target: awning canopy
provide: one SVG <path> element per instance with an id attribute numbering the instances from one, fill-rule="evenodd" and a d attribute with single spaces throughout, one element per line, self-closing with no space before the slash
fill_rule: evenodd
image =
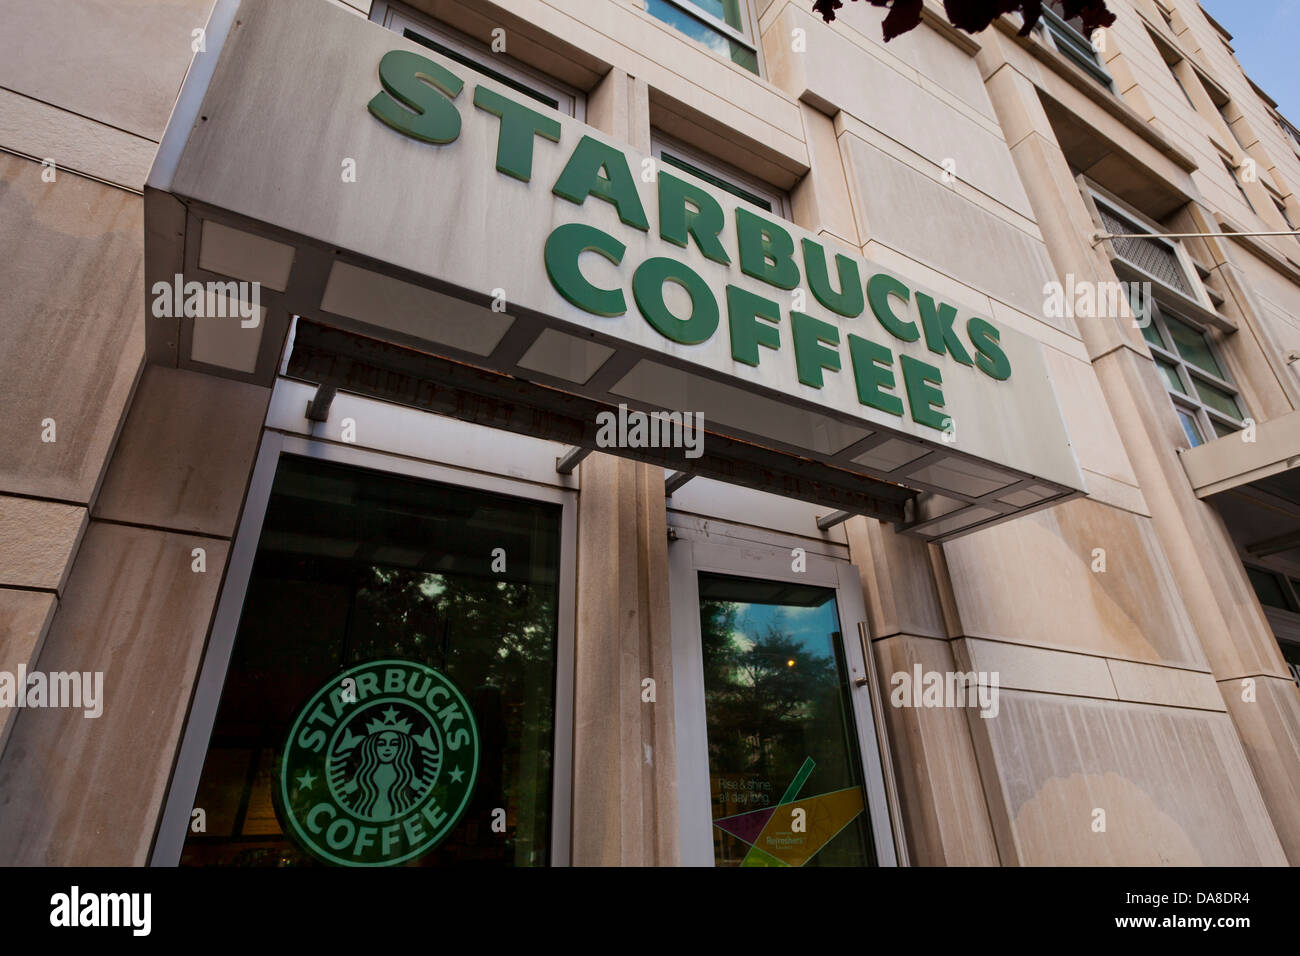
<path id="1" fill-rule="evenodd" d="M 685 457 L 681 449 L 606 447 L 601 450 L 886 520 L 927 539 L 941 540 L 1082 494 L 1082 481 L 1038 342 L 783 221 L 767 219 L 712 185 L 638 174 L 654 161 L 567 116 L 519 111 L 518 93 L 354 16 L 308 0 L 218 0 L 202 52 L 186 80 L 145 191 L 149 361 L 266 384 L 279 372 L 292 317 L 299 316 L 286 374 L 584 448 L 596 446 L 596 416 L 611 409 L 702 413 L 706 435 L 702 457 Z M 679 243 L 664 188 L 672 182 L 682 229 Z M 438 113 L 448 126 L 402 131 Z M 583 185 L 581 166 L 593 155 L 600 166 Z"/>

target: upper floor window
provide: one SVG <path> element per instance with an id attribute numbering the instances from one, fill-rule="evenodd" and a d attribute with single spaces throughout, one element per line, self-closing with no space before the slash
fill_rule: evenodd
<path id="1" fill-rule="evenodd" d="M 1093 42 L 1084 32 L 1081 18 L 1063 19 L 1064 8 L 1060 0 L 1046 0 L 1043 6 L 1040 23 L 1043 35 L 1052 47 L 1074 63 L 1106 89 L 1114 91 L 1113 79 L 1105 68 Z"/>
<path id="2" fill-rule="evenodd" d="M 1187 102 L 1195 109 L 1195 104 L 1182 78 L 1179 74 L 1181 70 L 1187 69 L 1182 54 L 1156 31 L 1148 28 L 1147 33 L 1156 47 L 1170 74 L 1179 88 Z"/>
<path id="3" fill-rule="evenodd" d="M 1126 263 L 1165 285 L 1194 300 L 1199 299 L 1191 274 L 1176 244 L 1153 234 L 1148 237 L 1112 239 L 1112 244 L 1117 256 Z M 1153 233 L 1152 229 L 1140 224 L 1094 196 L 1099 215 L 1107 233 L 1127 236 L 1143 233 Z"/>
<path id="4" fill-rule="evenodd" d="M 653 16 L 708 47 L 716 53 L 754 73 L 759 74 L 757 47 L 748 0 L 646 0 L 646 10 Z"/>
<path id="5" fill-rule="evenodd" d="M 1281 573 L 1249 564 L 1244 567 L 1261 606 L 1300 615 L 1300 601 L 1296 598 L 1300 590 L 1300 581 Z M 1285 639 L 1280 633 L 1278 642 L 1285 661 L 1294 681 L 1300 686 L 1300 644 L 1288 635 Z M 1275 616 L 1269 619 L 1277 634 Z"/>
<path id="6" fill-rule="evenodd" d="M 685 173 L 731 194 L 780 218 L 791 218 L 788 194 L 765 182 L 689 147 L 654 130 L 652 134 L 652 153 L 663 165 Z"/>
<path id="7" fill-rule="evenodd" d="M 1275 114 L 1274 118 L 1278 125 L 1286 136 L 1293 150 L 1300 156 L 1300 131 L 1292 124 L 1279 114 Z"/>
<path id="8" fill-rule="evenodd" d="M 1238 174 L 1237 169 L 1229 160 L 1221 156 L 1222 161 L 1225 168 L 1228 172 L 1237 190 L 1250 210 L 1258 215 L 1258 211 L 1246 191 Z"/>
<path id="9" fill-rule="evenodd" d="M 1200 328 L 1157 302 L 1152 302 L 1150 320 L 1142 330 L 1166 389 L 1169 393 L 1188 441 L 1193 448 L 1212 439 L 1234 433 L 1242 427 L 1243 411 L 1238 391 L 1208 335 Z"/>
<path id="10" fill-rule="evenodd" d="M 371 9 L 371 19 L 393 31 L 511 89 L 562 113 L 582 120 L 585 116 L 585 101 L 582 94 L 507 56 L 452 30 L 415 11 L 395 3 L 376 0 Z"/>
<path id="11" fill-rule="evenodd" d="M 1272 200 L 1277 209 L 1287 228 L 1293 230 L 1298 229 L 1294 221 L 1293 221 L 1284 201 L 1274 196 L 1273 195 Z"/>

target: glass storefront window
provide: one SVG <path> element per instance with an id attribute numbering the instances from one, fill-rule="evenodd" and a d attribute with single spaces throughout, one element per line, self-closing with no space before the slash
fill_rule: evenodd
<path id="1" fill-rule="evenodd" d="M 294 720 L 317 691 L 362 661 L 399 660 L 435 669 L 457 688 L 470 708 L 479 741 L 477 776 L 465 810 L 439 844 L 409 861 L 411 865 L 545 865 L 550 853 L 560 521 L 559 506 L 287 455 L 280 460 L 194 805 L 205 811 L 206 831 L 188 832 L 181 862 L 188 865 L 300 865 L 316 859 L 283 833 L 283 813 L 276 804 L 277 765 Z M 392 762 L 405 727 L 411 737 L 428 727 L 399 705 L 393 715 L 368 714 L 371 725 L 386 722 L 368 759 Z M 406 794 L 423 792 L 440 762 L 445 773 L 457 772 L 456 760 L 411 759 L 397 762 L 425 773 L 425 783 L 404 784 Z M 396 783 L 384 783 L 379 803 L 352 798 L 357 806 L 398 805 Z M 494 809 L 505 808 L 506 833 L 492 832 Z M 440 741 L 448 749 L 456 744 L 450 730 Z"/>
<path id="2" fill-rule="evenodd" d="M 835 593 L 833 589 L 706 573 L 699 574 L 700 613 L 715 861 L 717 865 L 768 866 L 797 865 L 870 865 L 875 863 L 864 799 L 863 780 Z"/>

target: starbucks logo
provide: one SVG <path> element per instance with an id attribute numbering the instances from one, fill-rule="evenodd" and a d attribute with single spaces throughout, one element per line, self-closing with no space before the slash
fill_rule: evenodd
<path id="1" fill-rule="evenodd" d="M 379 866 L 399 864 L 428 852 L 452 830 L 466 809 L 477 775 L 481 746 L 471 710 L 457 687 L 438 671 L 420 662 L 394 659 L 374 661 L 352 667 L 323 686 L 301 707 L 283 748 L 276 789 L 277 809 L 284 831 L 316 858 L 344 866 Z"/>

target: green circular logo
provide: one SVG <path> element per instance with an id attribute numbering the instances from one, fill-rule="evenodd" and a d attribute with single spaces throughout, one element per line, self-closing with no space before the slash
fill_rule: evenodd
<path id="1" fill-rule="evenodd" d="M 382 866 L 400 864 L 428 852 L 450 833 L 468 805 L 479 767 L 480 743 L 472 712 L 460 690 L 439 671 L 418 661 L 387 659 L 356 665 L 321 687 L 299 711 L 282 750 L 276 789 L 277 809 L 284 831 L 313 856 L 334 864 L 353 866 Z"/>

